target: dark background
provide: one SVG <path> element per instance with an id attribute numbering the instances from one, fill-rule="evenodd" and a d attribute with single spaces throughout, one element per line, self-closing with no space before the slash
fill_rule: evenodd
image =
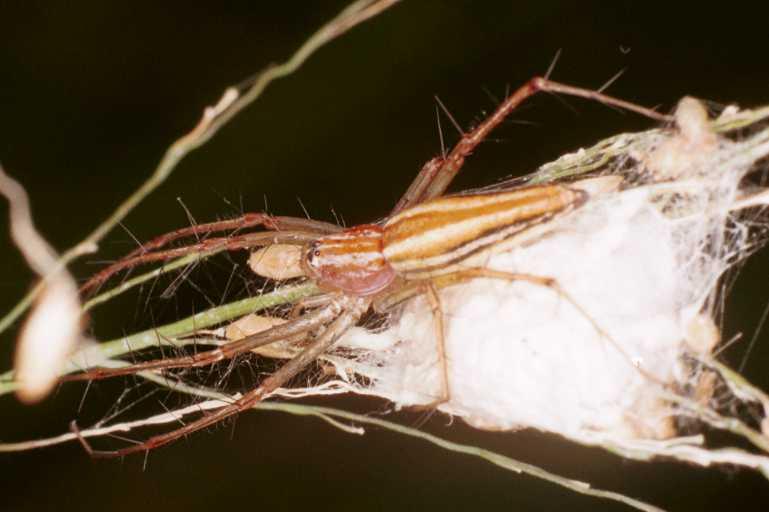
<path id="1" fill-rule="evenodd" d="M 262 209 L 266 196 L 271 212 L 302 216 L 299 198 L 313 217 L 333 221 L 332 208 L 350 225 L 385 216 L 423 162 L 440 151 L 432 96 L 437 94 L 465 127 L 494 107 L 492 98 L 546 70 L 557 48 L 564 51 L 553 78 L 595 88 L 624 67 L 628 71 L 610 90 L 619 97 L 669 110 L 685 94 L 748 107 L 769 103 L 766 14 L 731 2 L 707 9 L 701 4 L 614 2 L 489 2 L 408 1 L 326 47 L 295 75 L 272 85 L 267 94 L 202 149 L 184 161 L 167 183 L 126 219 L 125 226 L 140 240 L 189 224 L 177 196 L 199 221 Z M 81 239 L 148 175 L 168 144 L 195 124 L 203 107 L 216 101 L 224 88 L 289 55 L 314 29 L 337 13 L 344 2 L 0 2 L 0 160 L 29 189 L 39 227 L 61 250 Z M 412 510 L 519 509 L 621 510 L 620 506 L 590 498 L 398 435 L 372 429 L 363 437 L 347 435 L 316 420 L 273 413 L 247 413 L 228 426 L 210 429 L 150 454 L 145 470 L 142 457 L 94 462 L 75 444 L 0 458 L 0 510 L 261 510 L 265 509 Z M 755 473 L 726 469 L 700 469 L 679 464 L 630 462 L 538 433 L 483 433 L 436 416 L 425 423 L 424 429 L 460 442 L 479 445 L 673 510 L 767 509 L 769 484 Z M 647 120 L 575 99 L 566 99 L 576 113 L 550 97 L 534 99 L 514 117 L 532 124 L 507 123 L 470 161 L 453 189 L 484 185 L 511 174 L 521 174 L 559 155 L 616 132 L 651 127 Z M 10 396 L 0 398 L 0 439 L 11 441 L 64 432 L 70 419 L 97 419 L 116 398 L 123 383 L 95 385 L 77 413 L 83 387 L 68 386 L 37 408 L 22 407 Z M 163 302 L 145 292 L 95 314 L 95 332 L 106 337 L 160 322 L 173 313 L 186 313 L 195 299 L 182 296 Z M 724 332 L 752 334 L 767 303 L 766 256 L 760 254 L 746 266 L 731 294 Z M 29 286 L 33 278 L 9 244 L 0 253 L 0 305 L 5 312 Z M 114 258 L 134 247 L 128 232 L 118 229 L 103 243 L 100 255 L 73 267 L 81 279 L 93 271 L 93 260 Z M 763 334 L 746 367 L 747 376 L 767 390 L 767 338 Z M 337 398 L 318 402 L 365 412 L 384 409 L 377 401 Z M 13 337 L 2 335 L 2 368 L 9 366 Z M 726 351 L 726 361 L 739 365 L 746 342 Z M 416 413 L 393 418 L 412 425 L 425 419 Z M 446 137 L 456 141 L 456 133 L 444 122 Z M 173 397 L 147 400 L 175 405 Z"/>

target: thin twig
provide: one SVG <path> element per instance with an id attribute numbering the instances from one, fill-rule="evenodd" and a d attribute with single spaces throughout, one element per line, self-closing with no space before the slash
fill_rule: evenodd
<path id="1" fill-rule="evenodd" d="M 255 405 L 254 409 L 286 412 L 293 415 L 317 417 L 346 432 L 360 434 L 360 429 L 340 423 L 332 418 L 339 418 L 354 423 L 371 425 L 397 433 L 420 439 L 452 452 L 474 456 L 512 472 L 526 474 L 555 484 L 581 494 L 619 502 L 636 509 L 648 512 L 661 512 L 660 508 L 615 492 L 594 488 L 588 483 L 559 476 L 543 469 L 479 447 L 452 442 L 422 431 L 385 420 L 331 408 L 276 402 L 263 402 Z M 239 398 L 239 396 L 229 396 L 214 391 L 171 382 L 163 378 L 156 378 L 156 382 L 178 391 L 182 391 L 209 398 L 208 400 L 183 408 L 139 420 L 98 428 L 80 430 L 45 439 L 26 442 L 0 444 L 0 452 L 22 451 L 46 447 L 84 438 L 105 436 L 117 432 L 127 432 L 141 427 L 176 422 L 188 415 L 197 414 L 203 411 L 215 410 L 228 405 Z"/>

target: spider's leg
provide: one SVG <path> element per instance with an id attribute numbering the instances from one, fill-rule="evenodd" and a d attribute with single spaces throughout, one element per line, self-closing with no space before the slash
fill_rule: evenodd
<path id="1" fill-rule="evenodd" d="M 394 291 L 377 297 L 373 303 L 373 309 L 378 312 L 384 314 L 404 301 L 420 295 L 425 295 L 432 312 L 437 358 L 440 369 L 440 395 L 433 401 L 426 405 L 416 407 L 420 409 L 433 409 L 451 399 L 448 361 L 446 350 L 446 337 L 444 316 L 437 285 L 431 280 L 424 281 L 408 282 Z"/>
<path id="2" fill-rule="evenodd" d="M 367 310 L 370 303 L 368 299 L 341 296 L 340 301 L 343 311 L 315 341 L 264 381 L 255 389 L 247 393 L 233 403 L 170 432 L 154 436 L 141 443 L 114 451 L 96 451 L 84 444 L 91 455 L 95 457 L 118 457 L 149 450 L 162 446 L 194 432 L 212 425 L 241 412 L 249 409 L 283 385 L 330 348 L 338 340 L 340 336 L 356 323 L 362 314 Z"/>
<path id="3" fill-rule="evenodd" d="M 63 377 L 64 381 L 81 380 L 98 380 L 123 375 L 133 374 L 142 371 L 206 366 L 230 358 L 258 347 L 266 345 L 281 340 L 294 340 L 299 341 L 305 337 L 308 332 L 319 326 L 327 323 L 341 313 L 340 305 L 335 301 L 331 301 L 327 307 L 310 312 L 294 320 L 245 337 L 213 349 L 186 356 L 149 361 L 119 368 L 111 368 L 95 367 L 80 373 Z"/>
<path id="4" fill-rule="evenodd" d="M 448 363 L 446 351 L 444 314 L 437 289 L 432 282 L 428 281 L 424 284 L 425 294 L 430 305 L 433 317 L 433 323 L 435 331 L 435 340 L 441 379 L 441 394 L 436 400 L 422 407 L 433 409 L 442 404 L 449 401 L 451 397 Z"/>
<path id="5" fill-rule="evenodd" d="M 627 360 L 628 364 L 634 367 L 639 373 L 652 382 L 656 382 L 664 386 L 665 384 L 638 365 L 631 356 L 606 330 L 601 327 L 597 320 L 584 308 L 565 290 L 559 284 L 556 279 L 524 273 L 519 273 L 502 271 L 480 267 L 474 267 L 460 270 L 434 278 L 433 284 L 439 288 L 456 284 L 473 279 L 499 279 L 509 281 L 521 281 L 548 288 L 565 300 L 582 316 L 587 320 L 598 335 L 605 340 Z"/>
<path id="6" fill-rule="evenodd" d="M 125 256 L 125 259 L 132 258 L 138 255 L 154 251 L 179 239 L 222 231 L 233 231 L 233 233 L 257 226 L 261 226 L 270 231 L 305 231 L 317 233 L 318 236 L 339 231 L 339 227 L 334 224 L 308 219 L 283 216 L 274 216 L 263 213 L 246 213 L 240 217 L 201 224 L 197 224 L 161 235 L 145 243 Z"/>
<path id="7" fill-rule="evenodd" d="M 305 310 L 313 309 L 325 306 L 330 302 L 334 300 L 334 293 L 326 293 L 320 295 L 305 297 L 294 303 L 288 317 L 290 319 L 298 318 Z"/>
<path id="8" fill-rule="evenodd" d="M 101 285 L 118 272 L 148 263 L 160 261 L 167 261 L 172 259 L 186 256 L 190 254 L 199 253 L 201 257 L 224 251 L 229 251 L 267 245 L 275 243 L 285 243 L 302 244 L 314 240 L 317 236 L 316 232 L 298 231 L 282 231 L 280 232 L 260 232 L 228 237 L 219 237 L 206 239 L 196 244 L 177 248 L 144 253 L 128 258 L 124 258 L 103 269 L 95 274 L 79 288 L 82 293 L 86 293 Z"/>
<path id="9" fill-rule="evenodd" d="M 196 224 L 169 232 L 143 243 L 138 247 L 126 255 L 123 259 L 130 259 L 138 255 L 154 251 L 163 247 L 174 241 L 184 238 L 193 237 L 199 238 L 200 236 L 220 231 L 233 230 L 240 230 L 260 225 L 269 230 L 278 229 L 274 227 L 273 217 L 269 215 L 261 213 L 249 213 L 234 219 L 228 219 L 208 223 Z"/>
<path id="10" fill-rule="evenodd" d="M 534 77 L 505 99 L 492 114 L 474 129 L 464 134 L 460 140 L 446 157 L 436 157 L 426 163 L 404 195 L 397 204 L 391 215 L 420 202 L 440 196 L 444 193 L 462 167 L 465 160 L 488 135 L 494 129 L 502 123 L 506 117 L 525 100 L 540 91 L 544 91 L 581 97 L 638 113 L 658 121 L 671 122 L 673 118 L 650 109 L 606 95 L 594 90 L 561 84 L 542 77 Z"/>
<path id="11" fill-rule="evenodd" d="M 437 156 L 425 163 L 415 179 L 412 182 L 389 215 L 394 215 L 405 209 L 421 202 L 425 199 L 425 191 L 436 178 L 437 174 L 444 168 L 446 161 L 445 156 Z"/>

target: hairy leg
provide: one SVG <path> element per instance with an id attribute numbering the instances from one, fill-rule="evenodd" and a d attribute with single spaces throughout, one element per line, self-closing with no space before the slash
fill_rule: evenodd
<path id="1" fill-rule="evenodd" d="M 588 89 L 566 85 L 541 77 L 534 77 L 505 99 L 492 114 L 474 129 L 464 134 L 460 140 L 446 156 L 435 157 L 426 163 L 409 188 L 396 205 L 390 215 L 393 215 L 404 209 L 429 199 L 442 195 L 461 169 L 465 160 L 486 137 L 497 127 L 525 100 L 541 91 L 581 97 L 634 112 L 659 121 L 668 122 L 673 121 L 673 117 L 661 114 L 653 110 Z"/>
<path id="2" fill-rule="evenodd" d="M 206 414 L 202 417 L 175 430 L 152 437 L 138 444 L 114 451 L 97 451 L 92 449 L 83 438 L 79 438 L 88 453 L 94 457 L 118 457 L 150 450 L 167 444 L 194 432 L 210 426 L 241 412 L 249 409 L 290 380 L 322 354 L 328 351 L 344 332 L 356 324 L 361 315 L 368 309 L 371 302 L 367 299 L 341 297 L 339 304 L 342 312 L 313 343 L 267 378 L 257 387 L 232 403 L 212 413 Z M 77 431 L 74 425 L 73 430 Z"/>
<path id="3" fill-rule="evenodd" d="M 206 366 L 235 356 L 259 347 L 282 340 L 293 341 L 300 341 L 306 337 L 310 331 L 329 322 L 341 313 L 339 302 L 332 299 L 326 307 L 308 313 L 298 318 L 288 322 L 223 345 L 213 349 L 186 356 L 154 360 L 118 368 L 108 368 L 98 367 L 90 368 L 84 372 L 63 377 L 64 381 L 81 380 L 97 380 L 124 375 L 134 374 L 140 371 Z"/>
<path id="4" fill-rule="evenodd" d="M 206 239 L 196 244 L 170 249 L 144 253 L 121 259 L 93 275 L 80 289 L 81 293 L 86 293 L 93 290 L 105 282 L 116 273 L 152 262 L 165 261 L 186 256 L 190 254 L 198 253 L 202 256 L 207 256 L 224 251 L 231 251 L 279 243 L 304 244 L 317 238 L 318 234 L 314 232 L 300 231 L 282 231 L 280 232 L 260 232 L 228 237 L 219 237 Z"/>

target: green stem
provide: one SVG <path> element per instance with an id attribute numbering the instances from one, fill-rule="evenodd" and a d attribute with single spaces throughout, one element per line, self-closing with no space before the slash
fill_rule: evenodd
<path id="1" fill-rule="evenodd" d="M 281 288 L 270 293 L 233 302 L 207 310 L 166 325 L 87 347 L 72 357 L 63 372 L 65 374 L 77 371 L 87 366 L 143 349 L 167 345 L 178 347 L 186 343 L 185 340 L 175 340 L 174 338 L 191 334 L 201 329 L 207 328 L 250 313 L 288 303 L 293 303 L 300 299 L 314 294 L 319 291 L 314 283 L 309 282 L 294 286 Z M 8 371 L 0 375 L 0 395 L 6 394 L 15 390 L 17 385 L 13 378 L 13 371 Z"/>

